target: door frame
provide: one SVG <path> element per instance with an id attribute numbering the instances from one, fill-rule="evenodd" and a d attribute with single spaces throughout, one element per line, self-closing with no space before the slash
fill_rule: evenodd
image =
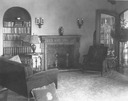
<path id="1" fill-rule="evenodd" d="M 120 20 L 119 15 L 117 12 L 109 10 L 101 9 L 97 9 L 96 12 L 96 21 L 95 19 L 96 23 L 95 21 L 96 36 L 96 44 L 100 44 L 100 25 L 101 21 L 100 23 L 101 15 L 101 14 L 105 14 L 110 15 L 115 17 L 115 34 L 118 34 L 119 36 L 120 28 L 119 30 L 120 25 L 120 21 L 119 18 Z M 119 42 L 116 40 L 114 40 L 115 46 L 114 45 L 115 49 L 115 56 L 117 56 L 117 60 L 119 64 Z"/>

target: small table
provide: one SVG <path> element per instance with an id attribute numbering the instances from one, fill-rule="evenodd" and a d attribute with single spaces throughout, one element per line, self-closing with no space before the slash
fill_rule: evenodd
<path id="1" fill-rule="evenodd" d="M 42 65 L 42 55 L 44 54 L 40 53 L 29 53 L 31 54 L 26 54 L 30 56 L 31 56 L 32 62 L 32 67 L 33 71 L 39 71 L 43 70 Z"/>
<path id="2" fill-rule="evenodd" d="M 117 62 L 117 57 L 113 56 L 109 57 L 106 57 L 105 61 L 104 59 L 103 67 L 103 71 L 106 72 L 107 72 L 113 69 L 114 70 L 116 70 Z"/>
<path id="3" fill-rule="evenodd" d="M 21 60 L 23 63 L 28 65 L 31 66 L 34 72 L 36 71 L 36 72 L 44 70 L 43 61 L 43 53 L 28 53 L 30 54 L 26 54 L 22 55 L 22 59 Z"/>

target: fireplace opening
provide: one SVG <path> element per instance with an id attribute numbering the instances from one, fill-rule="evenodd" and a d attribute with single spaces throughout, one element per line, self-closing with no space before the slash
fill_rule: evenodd
<path id="1" fill-rule="evenodd" d="M 54 68 L 57 67 L 59 69 L 69 69 L 74 68 L 74 64 L 73 66 L 74 62 L 74 45 L 63 45 L 65 44 L 61 45 L 57 44 L 58 45 L 48 45 L 47 48 L 47 59 L 48 69 Z"/>

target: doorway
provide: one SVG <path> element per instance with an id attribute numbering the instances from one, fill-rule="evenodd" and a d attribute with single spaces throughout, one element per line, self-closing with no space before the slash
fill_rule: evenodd
<path id="1" fill-rule="evenodd" d="M 120 65 L 124 67 L 128 67 L 128 36 L 127 38 L 128 34 L 128 10 L 126 10 L 120 14 L 120 27 L 123 27 L 126 31 L 126 33 L 119 33 L 122 34 L 124 36 L 126 36 L 123 41 L 119 41 L 119 65 Z"/>

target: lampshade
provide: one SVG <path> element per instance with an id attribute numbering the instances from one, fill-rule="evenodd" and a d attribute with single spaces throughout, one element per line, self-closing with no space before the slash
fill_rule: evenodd
<path id="1" fill-rule="evenodd" d="M 39 44 L 40 42 L 39 37 L 36 35 L 26 35 L 23 39 L 24 42 L 27 42 L 33 44 Z"/>
<path id="2" fill-rule="evenodd" d="M 31 44 L 31 48 L 33 52 L 34 53 L 35 53 L 36 47 L 37 46 L 34 44 L 39 44 L 40 42 L 39 37 L 36 35 L 26 35 L 23 39 L 23 41 Z"/>

